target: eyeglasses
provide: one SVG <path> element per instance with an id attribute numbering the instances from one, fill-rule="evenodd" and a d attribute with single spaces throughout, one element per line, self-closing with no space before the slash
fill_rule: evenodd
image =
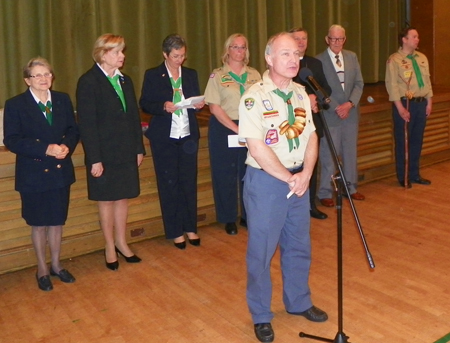
<path id="1" fill-rule="evenodd" d="M 170 57 L 174 60 L 183 60 L 185 59 L 186 55 L 182 54 L 184 55 L 171 55 L 169 54 Z"/>
<path id="2" fill-rule="evenodd" d="M 51 73 L 43 73 L 45 74 L 41 74 L 31 75 L 28 77 L 38 79 L 46 78 L 50 78 L 54 75 Z"/>
<path id="3" fill-rule="evenodd" d="M 230 46 L 229 48 L 233 49 L 234 50 L 239 50 L 246 51 L 247 49 L 247 47 L 243 46 L 238 46 L 234 45 L 236 46 Z"/>
<path id="4" fill-rule="evenodd" d="M 344 42 L 346 38 L 344 37 L 345 38 L 340 38 L 326 37 L 328 38 L 330 42 L 334 43 L 339 42 Z"/>

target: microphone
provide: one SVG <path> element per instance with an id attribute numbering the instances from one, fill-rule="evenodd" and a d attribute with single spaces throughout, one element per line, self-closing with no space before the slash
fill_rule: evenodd
<path id="1" fill-rule="evenodd" d="M 329 108 L 329 104 L 331 101 L 328 94 L 326 92 L 319 84 L 314 78 L 312 73 L 310 69 L 305 67 L 306 68 L 301 68 L 299 75 L 299 77 L 302 81 L 307 83 L 311 88 L 314 92 L 320 105 L 321 105 L 323 109 L 327 109 Z"/>

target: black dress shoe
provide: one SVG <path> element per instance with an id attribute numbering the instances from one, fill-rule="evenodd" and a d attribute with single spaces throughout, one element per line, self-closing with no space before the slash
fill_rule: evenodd
<path id="1" fill-rule="evenodd" d="M 176 247 L 181 250 L 184 250 L 186 247 L 186 241 L 182 241 L 184 242 L 180 242 L 178 243 L 174 242 L 175 247 Z"/>
<path id="2" fill-rule="evenodd" d="M 197 239 L 188 239 L 189 243 L 194 246 L 200 246 L 201 241 L 200 238 L 195 238 Z"/>
<path id="3" fill-rule="evenodd" d="M 129 257 L 125 256 L 117 247 L 115 247 L 115 251 L 120 255 L 122 255 L 122 257 L 124 257 L 127 263 L 137 263 L 141 262 L 141 257 L 140 259 L 137 255 L 133 255 Z"/>
<path id="4" fill-rule="evenodd" d="M 289 314 L 303 316 L 307 319 L 314 322 L 323 322 L 327 320 L 328 316 L 325 312 L 318 308 L 314 306 L 313 306 L 308 309 L 308 310 L 301 312 L 291 312 L 287 311 Z"/>
<path id="5" fill-rule="evenodd" d="M 39 278 L 37 274 L 36 273 L 36 278 L 38 285 L 39 289 L 43 290 L 44 291 L 51 291 L 53 288 L 53 286 L 49 275 L 45 275 Z"/>
<path id="6" fill-rule="evenodd" d="M 247 227 L 247 223 L 246 219 L 241 218 L 239 224 L 240 226 L 248 228 Z"/>
<path id="7" fill-rule="evenodd" d="M 117 260 L 113 262 L 108 262 L 106 259 L 106 250 L 104 251 L 105 261 L 106 267 L 111 270 L 114 271 L 118 270 L 119 266 L 119 264 L 118 260 Z"/>
<path id="8" fill-rule="evenodd" d="M 310 214 L 311 217 L 314 218 L 319 219 L 323 219 L 321 220 L 328 218 L 327 214 L 324 213 L 319 210 L 315 207 L 311 207 Z"/>
<path id="9" fill-rule="evenodd" d="M 259 323 L 254 325 L 254 331 L 257 338 L 260 342 L 273 342 L 274 340 L 274 332 L 270 323 Z"/>
<path id="10" fill-rule="evenodd" d="M 50 275 L 59 277 L 60 280 L 65 283 L 72 283 L 76 281 L 75 277 L 67 270 L 65 269 L 61 269 L 59 272 L 59 273 L 54 272 L 52 268 L 50 270 Z"/>
<path id="11" fill-rule="evenodd" d="M 236 224 L 233 222 L 229 223 L 226 223 L 225 228 L 226 233 L 230 235 L 235 235 L 239 232 L 238 231 Z"/>
<path id="12" fill-rule="evenodd" d="M 431 183 L 431 181 L 427 179 L 425 179 L 421 177 L 420 177 L 416 179 L 410 179 L 411 183 L 415 183 L 423 185 L 430 185 Z"/>
<path id="13" fill-rule="evenodd" d="M 408 182 L 406 186 L 406 187 L 405 186 L 404 181 L 399 181 L 400 186 L 406 188 L 409 188 L 407 189 L 412 188 L 411 182 Z"/>

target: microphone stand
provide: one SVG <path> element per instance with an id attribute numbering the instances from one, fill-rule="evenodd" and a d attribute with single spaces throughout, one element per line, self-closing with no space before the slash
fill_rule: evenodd
<path id="1" fill-rule="evenodd" d="M 375 266 L 370 251 L 369 251 L 356 209 L 351 198 L 348 186 L 343 170 L 342 165 L 340 161 L 330 133 L 328 125 L 323 114 L 322 108 L 328 108 L 328 103 L 322 103 L 321 98 L 317 97 L 318 104 L 320 109 L 319 114 L 323 124 L 323 128 L 333 156 L 338 169 L 337 173 L 331 177 L 334 184 L 337 195 L 337 245 L 338 261 L 337 265 L 338 297 L 338 331 L 334 339 L 311 335 L 303 332 L 298 333 L 301 338 L 308 338 L 325 342 L 340 343 L 350 343 L 343 330 L 343 265 L 342 234 L 342 196 L 345 195 L 348 197 L 350 204 L 361 238 L 366 254 L 367 259 L 371 269 L 375 268 Z M 342 193 L 344 189 L 346 193 Z"/>

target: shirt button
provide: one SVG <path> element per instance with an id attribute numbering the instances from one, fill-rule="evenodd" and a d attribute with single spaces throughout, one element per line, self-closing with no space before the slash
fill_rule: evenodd
<path id="1" fill-rule="evenodd" d="M 57 167 L 58 169 L 62 167 L 61 166 L 59 163 L 56 167 Z"/>
<path id="2" fill-rule="evenodd" d="M 48 169 L 44 169 L 44 173 L 45 171 L 46 173 L 50 170 Z"/>

